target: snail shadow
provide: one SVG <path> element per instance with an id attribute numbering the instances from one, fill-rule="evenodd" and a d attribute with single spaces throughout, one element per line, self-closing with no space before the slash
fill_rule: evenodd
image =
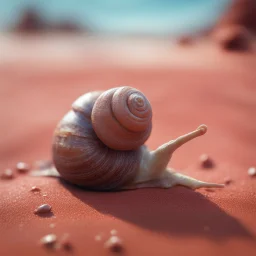
<path id="1" fill-rule="evenodd" d="M 87 191 L 73 186 L 61 181 L 62 184 L 76 197 L 87 205 L 92 207 L 103 214 L 114 216 L 114 217 L 152 231 L 170 235 L 189 235 L 200 236 L 216 240 L 221 240 L 233 237 L 239 237 L 249 239 L 254 239 L 253 235 L 236 219 L 225 212 L 217 205 L 209 200 L 204 195 L 184 187 L 175 187 L 171 189 L 142 189 L 129 191 L 115 192 L 97 192 Z"/>

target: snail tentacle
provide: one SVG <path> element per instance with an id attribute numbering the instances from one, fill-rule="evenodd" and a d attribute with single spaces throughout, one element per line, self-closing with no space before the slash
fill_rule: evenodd
<path id="1" fill-rule="evenodd" d="M 140 170 L 132 187 L 136 188 L 147 187 L 158 187 L 169 188 L 176 185 L 182 185 L 194 189 L 203 187 L 212 188 L 216 188 L 223 187 L 223 184 L 209 183 L 201 181 L 173 171 L 167 168 L 169 162 L 174 151 L 187 142 L 193 139 L 206 133 L 207 129 L 207 125 L 200 125 L 197 129 L 187 134 L 181 136 L 162 145 L 155 150 L 151 152 L 144 148 L 144 153 L 140 165 Z"/>
<path id="2" fill-rule="evenodd" d="M 167 157 L 167 156 L 171 157 L 171 156 L 175 150 L 182 146 L 184 144 L 193 139 L 202 135 L 206 133 L 207 129 L 207 126 L 205 125 L 201 125 L 195 130 L 191 132 L 181 136 L 164 144 L 157 148 L 154 152 L 156 158 L 161 158 L 161 160 L 164 160 L 163 157 Z"/>

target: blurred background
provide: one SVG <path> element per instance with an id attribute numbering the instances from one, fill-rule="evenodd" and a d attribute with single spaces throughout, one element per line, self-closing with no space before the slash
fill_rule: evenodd
<path id="1" fill-rule="evenodd" d="M 217 134 L 223 120 L 219 115 L 220 107 L 225 107 L 229 110 L 235 111 L 232 104 L 226 101 L 221 105 L 221 98 L 226 96 L 226 88 L 232 84 L 233 88 L 252 88 L 252 84 L 255 79 L 255 63 L 256 0 L 250 0 L 96 0 L 7 0 L 0 1 L 0 93 L 1 97 L 0 114 L 3 121 L 0 132 L 5 135 L 0 148 L 0 154 L 3 158 L 2 164 L 15 161 L 18 155 L 30 160 L 41 157 L 49 160 L 52 134 L 57 122 L 66 112 L 73 101 L 82 94 L 91 90 L 103 90 L 122 85 L 130 85 L 144 92 L 152 103 L 154 111 L 154 134 L 165 136 L 159 141 L 149 140 L 149 145 L 154 147 L 170 139 L 170 134 L 175 136 L 187 131 L 185 126 L 193 128 L 202 122 L 215 126 Z M 176 125 L 168 128 L 164 126 L 166 114 L 171 116 Z M 238 89 L 228 91 L 235 99 L 244 100 Z M 218 154 L 218 147 L 212 147 L 213 152 Z M 34 151 L 34 142 L 41 147 Z M 176 158 L 178 164 L 183 165 L 182 159 Z M 250 98 L 248 103 L 250 107 L 254 99 Z M 197 109 L 207 110 L 207 115 Z M 213 92 L 217 95 L 213 103 Z M 248 91 L 249 98 L 254 94 Z M 159 110 L 165 108 L 164 114 Z M 246 160 L 251 157 L 247 153 Z M 169 107 L 168 101 L 173 102 Z M 234 155 L 238 154 L 234 148 Z M 238 102 L 236 106 L 243 104 Z M 210 104 L 208 109 L 206 103 Z M 233 117 L 232 122 L 237 119 Z"/>
<path id="2" fill-rule="evenodd" d="M 51 160 L 52 137 L 57 124 L 70 109 L 73 102 L 81 95 L 94 90 L 107 90 L 114 87 L 128 85 L 136 88 L 144 93 L 152 105 L 153 117 L 153 130 L 146 144 L 152 149 L 196 128 L 204 122 L 209 128 L 206 135 L 187 144 L 174 154 L 169 166 L 185 174 L 202 180 L 220 183 L 230 180 L 230 184 L 223 190 L 194 192 L 179 190 L 152 192 L 153 203 L 147 191 L 135 192 L 131 198 L 141 211 L 137 216 L 137 211 L 127 211 L 129 217 L 138 220 L 124 227 L 130 238 L 123 241 L 128 253 L 143 247 L 143 240 L 148 248 L 148 255 L 168 255 L 166 250 L 174 255 L 224 255 L 255 255 L 255 242 L 256 230 L 255 221 L 256 183 L 247 174 L 248 167 L 256 166 L 256 124 L 255 120 L 256 106 L 256 58 L 255 49 L 256 17 L 256 0 L 0 0 L 0 174 L 9 168 L 13 171 L 13 179 L 0 181 L 1 195 L 0 228 L 4 235 L 0 241 L 0 249 L 7 249 L 3 255 L 40 255 L 37 241 L 44 235 L 41 230 L 48 232 L 45 218 L 32 220 L 36 200 L 42 200 L 41 196 L 33 196 L 30 191 L 31 187 L 39 184 L 30 176 L 16 173 L 16 164 L 21 161 L 33 165 L 37 160 Z M 124 224 L 121 219 L 112 217 L 108 210 L 103 214 L 108 217 L 97 220 L 79 213 L 82 208 L 73 207 L 68 198 L 72 193 L 66 196 L 59 187 L 50 189 L 51 184 L 46 178 L 42 180 L 42 191 L 47 192 L 46 203 L 56 201 L 53 205 L 57 230 L 70 233 L 75 252 L 82 250 L 88 252 L 93 245 L 90 232 L 94 227 L 109 224 L 112 229 Z M 205 170 L 199 167 L 199 157 L 205 153 L 213 160 L 214 168 Z M 137 224 L 145 220 L 154 228 L 146 233 L 137 233 Z M 253 239 L 247 239 L 250 232 L 254 233 Z M 98 209 L 94 208 L 93 215 L 97 216 Z M 203 194 L 205 203 L 201 205 Z M 126 201 L 120 209 L 126 207 Z M 245 232 L 241 225 L 246 225 Z M 164 236 L 159 231 L 162 227 Z M 76 245 L 80 241 L 81 248 Z M 108 203 L 103 200 L 107 208 Z"/>
<path id="3" fill-rule="evenodd" d="M 89 31 L 94 33 L 113 34 L 152 35 L 164 36 L 168 35 L 177 36 L 185 33 L 189 34 L 201 32 L 212 27 L 220 16 L 227 8 L 231 4 L 231 0 L 164 0 L 125 0 L 121 1 L 117 0 L 63 0 L 54 0 L 50 1 L 36 0 L 16 0 L 4 1 L 2 0 L 0 6 L 0 25 L 2 30 L 36 30 L 40 31 L 63 30 L 77 30 L 85 32 Z"/>
<path id="4" fill-rule="evenodd" d="M 231 50 L 249 50 L 252 45 L 251 40 L 256 30 L 256 4 L 254 0 L 152 0 L 132 0 L 128 1 L 108 0 L 85 0 L 66 1 L 56 0 L 51 1 L 33 0 L 12 0 L 0 2 L 0 62 L 21 60 L 22 56 L 28 61 L 28 57 L 33 61 L 36 57 L 38 62 L 53 59 L 57 56 L 63 58 L 67 57 L 71 62 L 70 58 L 75 56 L 76 62 L 86 54 L 92 64 L 96 62 L 100 64 L 104 59 L 109 58 L 108 62 L 112 60 L 120 62 L 120 59 L 133 61 L 134 66 L 141 62 L 154 64 L 175 60 L 175 66 L 181 59 L 177 57 L 176 48 L 171 56 L 166 57 L 170 51 L 171 45 L 177 44 L 183 46 L 195 46 L 205 41 L 215 44 L 220 48 Z M 191 58 L 187 57 L 185 63 L 190 63 Z M 183 54 L 178 51 L 178 55 Z"/>

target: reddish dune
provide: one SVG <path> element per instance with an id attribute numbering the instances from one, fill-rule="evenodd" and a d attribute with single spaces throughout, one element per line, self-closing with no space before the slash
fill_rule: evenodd
<path id="1" fill-rule="evenodd" d="M 67 184 L 57 179 L 32 177 L 27 173 L 15 173 L 14 179 L 0 180 L 0 255 L 112 255 L 103 245 L 110 236 L 110 230 L 115 229 L 123 244 L 124 251 L 120 255 L 231 255 L 256 255 L 256 219 L 256 177 L 252 178 L 247 173 L 248 168 L 256 165 L 255 155 L 256 149 L 256 96 L 255 54 L 236 54 L 220 52 L 210 45 L 196 45 L 188 49 L 183 47 L 169 49 L 165 43 L 147 41 L 137 44 L 106 42 L 104 46 L 90 42 L 78 44 L 68 42 L 54 50 L 53 43 L 48 44 L 46 39 L 40 41 L 36 38 L 36 44 L 18 39 L 3 40 L 4 50 L 0 65 L 0 113 L 1 117 L 0 164 L 1 171 L 7 168 L 13 168 L 19 160 L 32 164 L 39 159 L 50 159 L 52 134 L 57 123 L 70 108 L 71 103 L 80 95 L 91 90 L 106 89 L 120 85 L 130 85 L 139 89 L 146 95 L 152 104 L 153 112 L 153 131 L 147 144 L 150 148 L 154 148 L 165 142 L 194 129 L 203 122 L 209 126 L 207 134 L 184 146 L 175 153 L 169 165 L 188 175 L 207 181 L 222 183 L 228 179 L 232 180 L 224 189 L 193 191 L 187 188 L 179 187 L 168 189 L 142 189 L 131 191 L 111 193 L 101 193 L 89 192 Z M 56 249 L 46 248 L 38 243 L 44 235 L 55 233 L 59 242 L 68 232 L 71 249 L 60 248 Z M 202 170 L 199 165 L 199 156 L 207 152 L 215 164 L 214 168 Z M 42 204 L 49 204 L 52 208 L 52 213 L 42 217 L 34 214 L 34 210 Z M 41 192 L 30 192 L 32 185 L 40 188 Z M 102 237 L 101 241 L 94 240 L 97 235 Z M 67 57 L 59 56 L 61 50 Z"/>

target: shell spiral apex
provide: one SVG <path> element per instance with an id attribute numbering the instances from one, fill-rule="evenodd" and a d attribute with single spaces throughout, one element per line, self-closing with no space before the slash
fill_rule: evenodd
<path id="1" fill-rule="evenodd" d="M 150 103 L 143 93 L 132 87 L 125 86 L 111 89 L 104 92 L 100 91 L 90 92 L 85 94 L 80 97 L 72 104 L 72 108 L 63 118 L 59 123 L 55 131 L 53 140 L 52 151 L 53 161 L 57 171 L 53 176 L 60 176 L 71 183 L 93 190 L 111 190 L 132 189 L 144 187 L 159 187 L 168 188 L 178 184 L 186 186 L 194 189 L 202 187 L 220 187 L 224 186 L 220 184 L 202 182 L 178 173 L 173 172 L 167 168 L 168 163 L 174 151 L 182 145 L 190 140 L 206 133 L 207 129 L 207 125 L 202 125 L 193 131 L 168 142 L 153 151 L 149 151 L 144 144 L 149 137 L 152 129 L 152 109 Z"/>
<path id="2" fill-rule="evenodd" d="M 109 90 L 101 94 L 95 104 L 92 113 L 92 123 L 94 130 L 101 141 L 110 148 L 118 150 L 130 150 L 135 149 L 143 145 L 150 135 L 152 127 L 152 111 L 150 103 L 144 95 L 139 91 L 130 87 L 121 87 Z"/>

